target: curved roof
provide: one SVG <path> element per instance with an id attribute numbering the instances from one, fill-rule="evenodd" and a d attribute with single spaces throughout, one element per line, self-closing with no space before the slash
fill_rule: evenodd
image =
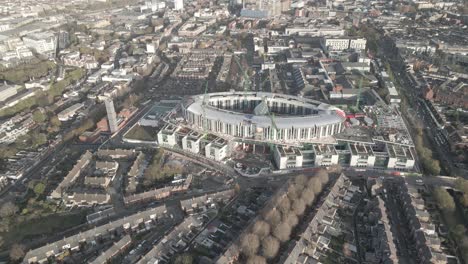
<path id="1" fill-rule="evenodd" d="M 294 127 L 295 128 L 306 128 L 331 124 L 343 122 L 346 117 L 337 113 L 338 108 L 325 104 L 321 102 L 312 100 L 289 95 L 260 92 L 224 92 L 220 93 L 215 93 L 207 94 L 207 99 L 210 101 L 217 97 L 222 97 L 225 99 L 243 97 L 257 97 L 261 98 L 265 97 L 269 100 L 279 99 L 283 100 L 287 100 L 292 103 L 298 104 L 318 111 L 318 114 L 290 116 L 276 116 L 274 119 L 277 128 L 281 129 Z M 224 123 L 235 124 L 250 122 L 255 123 L 257 127 L 261 127 L 265 128 L 271 126 L 271 118 L 267 115 L 262 115 L 246 114 L 219 108 L 209 105 L 203 106 L 203 99 L 204 95 L 198 95 L 193 97 L 193 102 L 186 107 L 187 111 L 191 112 L 197 115 L 205 114 L 208 119 L 213 120 L 218 120 Z M 205 108 L 203 112 L 203 107 Z"/>

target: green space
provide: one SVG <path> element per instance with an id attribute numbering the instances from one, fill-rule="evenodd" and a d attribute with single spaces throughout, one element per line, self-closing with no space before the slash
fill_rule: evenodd
<path id="1" fill-rule="evenodd" d="M 64 91 L 66 87 L 82 78 L 87 72 L 83 69 L 79 68 L 74 70 L 67 73 L 65 78 L 57 82 L 53 83 L 48 91 L 41 91 L 37 92 L 34 96 L 23 100 L 11 107 L 4 109 L 0 110 L 0 117 L 11 116 L 20 112 L 24 110 L 32 108 L 34 106 L 47 106 L 53 103 L 56 96 L 61 96 Z M 0 80 L 2 75 L 0 71 Z"/>
<path id="2" fill-rule="evenodd" d="M 440 164 L 439 160 L 434 159 L 432 151 L 428 148 L 424 146 L 422 135 L 422 129 L 418 128 L 414 140 L 415 147 L 418 154 L 418 156 L 423 167 L 425 172 L 432 175 L 439 175 L 441 170 Z"/>
<path id="3" fill-rule="evenodd" d="M 79 213 L 77 214 L 52 214 L 38 218 L 32 219 L 13 225 L 9 231 L 4 233 L 0 233 L 0 237 L 1 236 L 5 242 L 3 247 L 6 248 L 14 243 L 20 243 L 41 236 L 54 235 L 58 233 L 86 222 L 86 217 L 84 213 Z"/>
<path id="4" fill-rule="evenodd" d="M 166 164 L 166 158 L 165 151 L 160 148 L 153 156 L 149 166 L 145 171 L 144 176 L 144 180 L 143 182 L 145 186 L 151 186 L 160 183 L 164 183 L 169 181 L 173 179 L 174 175 L 182 173 L 182 169 L 180 166 L 173 164 Z"/>
<path id="5" fill-rule="evenodd" d="M 0 248 L 6 249 L 10 248 L 13 244 L 23 244 L 32 239 L 39 238 L 44 238 L 48 235 L 53 235 L 73 227 L 81 224 L 85 222 L 86 211 L 75 213 L 64 212 L 62 207 L 54 202 L 44 200 L 44 194 L 47 183 L 39 181 L 31 181 L 28 185 L 28 191 L 25 197 L 21 200 L 13 202 L 11 201 L 3 203 L 0 207 Z"/>
<path id="6" fill-rule="evenodd" d="M 8 70 L 0 68 L 0 80 L 5 80 L 17 84 L 21 85 L 31 79 L 36 78 L 40 78 L 48 75 L 50 71 L 55 70 L 56 66 L 54 62 L 50 61 L 36 61 L 34 62 L 22 64 L 17 67 L 13 69 L 8 69 Z"/>
<path id="7" fill-rule="evenodd" d="M 157 135 L 156 130 L 152 127 L 147 127 L 138 125 L 135 126 L 130 130 L 128 132 L 125 137 L 125 138 L 138 140 L 147 141 L 156 141 L 157 139 Z"/>

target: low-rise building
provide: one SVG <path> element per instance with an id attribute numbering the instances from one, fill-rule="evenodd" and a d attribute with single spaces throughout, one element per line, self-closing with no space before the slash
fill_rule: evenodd
<path id="1" fill-rule="evenodd" d="M 222 160 L 228 156 L 228 142 L 225 140 L 221 138 L 216 138 L 205 146 L 205 153 L 207 158 L 209 158 L 213 159 L 217 161 L 221 161 Z"/>
<path id="2" fill-rule="evenodd" d="M 110 237 L 111 233 L 119 231 L 130 231 L 134 230 L 136 231 L 140 228 L 142 223 L 146 223 L 148 221 L 155 222 L 165 217 L 167 212 L 165 204 L 158 207 L 145 210 L 108 223 L 103 225 L 97 226 L 93 228 L 65 238 L 61 240 L 50 243 L 41 247 L 29 250 L 24 258 L 24 263 L 48 263 L 49 259 L 53 259 L 60 256 L 66 252 L 74 252 L 79 251 L 81 244 L 86 243 L 91 244 L 96 243 L 96 239 Z"/>
<path id="3" fill-rule="evenodd" d="M 415 164 L 415 159 L 410 147 L 392 144 L 388 144 L 387 146 L 389 155 L 389 158 L 387 168 L 392 169 L 408 170 L 413 168 Z"/>
<path id="4" fill-rule="evenodd" d="M 114 243 L 110 248 L 105 251 L 100 255 L 93 261 L 92 260 L 91 264 L 101 264 L 110 262 L 110 260 L 119 254 L 123 252 L 131 245 L 132 241 L 131 236 L 129 235 L 125 235 L 125 236 L 121 238 L 118 242 Z"/>
<path id="5" fill-rule="evenodd" d="M 185 150 L 198 154 L 200 152 L 201 142 L 202 138 L 203 140 L 203 135 L 195 131 L 190 131 L 189 133 L 182 138 L 182 148 Z"/>
<path id="6" fill-rule="evenodd" d="M 176 133 L 178 129 L 176 126 L 170 124 L 166 124 L 158 133 L 157 135 L 159 144 L 164 145 L 170 146 L 172 147 L 177 145 L 177 133 Z"/>
<path id="7" fill-rule="evenodd" d="M 339 156 L 336 150 L 333 145 L 314 145 L 313 147 L 315 154 L 315 166 L 320 167 L 322 167 L 334 165 L 338 164 L 339 158 Z"/>
<path id="8" fill-rule="evenodd" d="M 375 162 L 376 158 L 371 147 L 372 146 L 367 145 L 354 143 L 350 143 L 349 148 L 351 152 L 350 166 L 353 167 L 374 167 Z"/>
<path id="9" fill-rule="evenodd" d="M 77 103 L 65 109 L 56 115 L 60 121 L 67 121 L 75 115 L 80 109 L 84 107 L 84 104 L 82 103 Z"/>
<path id="10" fill-rule="evenodd" d="M 276 165 L 279 169 L 298 168 L 302 167 L 303 163 L 303 156 L 301 152 L 298 148 L 292 147 L 275 146 L 274 153 L 274 158 Z"/>
<path id="11" fill-rule="evenodd" d="M 62 181 L 51 194 L 51 197 L 56 199 L 61 198 L 63 193 L 69 188 L 80 175 L 82 171 L 86 169 L 86 167 L 90 164 L 92 157 L 92 153 L 88 151 L 86 151 L 80 158 L 78 161 Z"/>
<path id="12" fill-rule="evenodd" d="M 69 207 L 78 206 L 90 206 L 101 205 L 106 204 L 110 202 L 110 195 L 106 193 L 107 194 L 93 193 L 85 193 L 87 192 L 79 193 L 76 192 L 69 195 L 64 195 L 62 198 L 67 206 Z"/>

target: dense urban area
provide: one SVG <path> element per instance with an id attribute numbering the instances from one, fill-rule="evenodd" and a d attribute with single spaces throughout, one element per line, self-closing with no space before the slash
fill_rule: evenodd
<path id="1" fill-rule="evenodd" d="M 245 0 L 0 0 L 0 263 L 26 263 L 251 264 L 354 264 L 468 264 L 468 1 L 462 0 Z"/>

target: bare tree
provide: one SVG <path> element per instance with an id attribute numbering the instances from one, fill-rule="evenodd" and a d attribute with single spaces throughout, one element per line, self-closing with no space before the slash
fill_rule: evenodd
<path id="1" fill-rule="evenodd" d="M 341 165 L 339 164 L 334 165 L 330 166 L 329 171 L 337 173 L 341 173 L 343 169 Z"/>
<path id="2" fill-rule="evenodd" d="M 291 213 L 289 214 L 285 217 L 284 218 L 284 222 L 288 223 L 291 227 L 292 227 L 296 226 L 298 223 L 298 218 L 295 214 Z"/>
<path id="3" fill-rule="evenodd" d="M 240 245 L 241 251 L 244 255 L 248 256 L 252 256 L 256 254 L 258 250 L 259 246 L 259 239 L 257 235 L 250 233 L 248 233 L 241 238 Z"/>
<path id="4" fill-rule="evenodd" d="M 290 200 L 294 200 L 299 197 L 300 193 L 300 190 L 298 190 L 297 186 L 293 184 L 291 184 L 288 186 L 287 195 L 290 199 Z"/>
<path id="5" fill-rule="evenodd" d="M 309 189 L 312 189 L 315 194 L 319 194 L 322 190 L 322 184 L 319 178 L 317 177 L 313 177 L 308 181 L 307 185 Z"/>
<path id="6" fill-rule="evenodd" d="M 301 174 L 297 176 L 296 177 L 294 180 L 294 185 L 296 185 L 298 189 L 302 190 L 306 185 L 307 181 L 307 177 L 305 175 Z"/>
<path id="7" fill-rule="evenodd" d="M 273 229 L 273 234 L 279 241 L 284 242 L 288 241 L 290 237 L 291 231 L 291 226 L 289 226 L 289 224 L 285 222 L 282 222 Z"/>
<path id="8" fill-rule="evenodd" d="M 265 264 L 267 263 L 265 258 L 261 256 L 255 255 L 256 256 L 252 256 L 248 258 L 247 263 L 248 264 Z"/>
<path id="9" fill-rule="evenodd" d="M 23 245 L 17 244 L 13 244 L 10 251 L 9 256 L 11 260 L 16 261 L 21 260 L 25 255 L 25 249 Z"/>
<path id="10" fill-rule="evenodd" d="M 281 219 L 281 215 L 279 211 L 275 208 L 269 211 L 265 214 L 264 219 L 269 223 L 271 227 L 275 227 L 276 226 L 280 223 Z"/>
<path id="11" fill-rule="evenodd" d="M 278 239 L 272 236 L 267 236 L 261 243 L 261 250 L 262 254 L 265 258 L 270 259 L 274 258 L 278 253 L 279 247 L 280 247 L 280 243 Z"/>
<path id="12" fill-rule="evenodd" d="M 305 210 L 306 204 L 305 206 L 305 202 L 301 199 L 297 199 L 293 202 L 292 207 L 292 209 L 295 214 L 299 216 L 303 214 Z"/>
<path id="13" fill-rule="evenodd" d="M 284 197 L 282 197 L 282 198 L 279 202 L 277 206 L 277 207 L 282 214 L 286 214 L 290 211 L 291 207 L 291 203 L 290 199 L 286 196 Z"/>
<path id="14" fill-rule="evenodd" d="M 324 169 L 320 169 L 316 174 L 316 178 L 317 176 L 320 180 L 322 184 L 323 185 L 324 185 L 329 181 L 329 177 L 328 172 Z"/>
<path id="15" fill-rule="evenodd" d="M 0 216 L 3 218 L 9 217 L 14 215 L 18 211 L 18 207 L 13 203 L 11 202 L 7 202 L 3 204 L 0 209 Z"/>
<path id="16" fill-rule="evenodd" d="M 301 198 L 306 204 L 306 205 L 310 206 L 314 202 L 315 196 L 315 195 L 314 191 L 310 188 L 306 188 L 302 193 Z"/>
<path id="17" fill-rule="evenodd" d="M 252 232 L 259 236 L 260 239 L 262 239 L 269 235 L 270 233 L 270 226 L 267 222 L 262 220 L 257 220 L 252 229 Z"/>

